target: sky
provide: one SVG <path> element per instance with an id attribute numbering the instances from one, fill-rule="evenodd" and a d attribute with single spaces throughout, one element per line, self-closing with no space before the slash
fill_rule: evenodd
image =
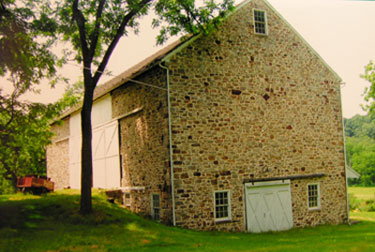
<path id="1" fill-rule="evenodd" d="M 346 119 L 358 114 L 365 114 L 360 105 L 364 103 L 363 94 L 365 87 L 370 84 L 359 77 L 364 73 L 364 67 L 371 59 L 375 60 L 375 1 L 324 0 L 267 0 L 274 7 L 315 50 L 342 79 L 343 83 L 341 88 L 343 109 L 343 114 Z M 126 37 L 122 39 L 114 52 L 107 67 L 110 73 L 102 78 L 100 83 L 104 83 L 163 47 L 155 47 L 157 31 L 151 29 L 151 18 L 147 17 L 142 20 L 139 35 Z M 52 90 L 45 82 L 40 88 L 42 92 L 38 95 L 26 95 L 25 99 L 46 103 L 56 101 L 62 94 L 65 88 L 61 85 Z M 61 69 L 60 74 L 68 78 L 73 82 L 77 80 L 81 74 L 81 67 L 76 63 L 72 63 Z M 178 38 L 168 40 L 169 44 Z"/>

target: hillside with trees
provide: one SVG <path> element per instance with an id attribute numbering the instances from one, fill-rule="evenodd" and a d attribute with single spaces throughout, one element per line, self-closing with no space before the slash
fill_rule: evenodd
<path id="1" fill-rule="evenodd" d="M 351 181 L 350 180 L 350 184 L 355 184 L 365 186 L 375 186 L 375 118 L 368 115 L 365 116 L 357 115 L 349 119 L 344 119 L 345 126 L 346 144 L 347 160 L 348 164 L 355 170 L 361 174 L 361 178 Z"/>

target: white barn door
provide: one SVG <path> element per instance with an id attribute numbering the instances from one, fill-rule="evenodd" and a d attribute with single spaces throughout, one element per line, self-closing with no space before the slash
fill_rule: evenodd
<path id="1" fill-rule="evenodd" d="M 93 186 L 96 188 L 115 188 L 120 186 L 120 175 L 119 152 L 118 123 L 117 120 L 116 120 L 93 130 L 93 139 L 92 143 L 93 151 Z"/>
<path id="2" fill-rule="evenodd" d="M 245 184 L 246 202 L 246 213 L 247 227 L 248 231 L 258 233 L 258 232 L 277 231 L 286 230 L 293 227 L 292 207 L 290 187 L 290 183 L 289 179 L 284 181 L 280 181 L 258 182 Z"/>
<path id="3" fill-rule="evenodd" d="M 93 103 L 92 114 L 92 127 L 93 133 L 92 144 L 93 166 L 93 187 L 98 188 L 114 188 L 120 186 L 120 172 L 119 151 L 118 128 L 118 124 L 117 120 L 113 121 L 112 116 L 111 96 L 109 95 Z M 71 188 L 79 189 L 81 182 L 81 122 L 80 111 L 71 115 L 70 120 L 69 157 L 69 179 Z"/>

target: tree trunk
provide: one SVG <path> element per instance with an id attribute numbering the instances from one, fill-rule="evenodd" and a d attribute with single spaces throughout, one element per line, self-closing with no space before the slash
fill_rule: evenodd
<path id="1" fill-rule="evenodd" d="M 11 183 L 10 185 L 13 190 L 13 192 L 16 192 L 17 190 L 17 181 L 18 179 L 16 173 L 11 170 L 11 169 L 5 160 L 1 160 L 1 162 L 0 162 L 3 166 L 4 170 L 5 168 L 5 173 L 2 174 L 3 178 Z M 7 147 L 9 147 L 3 143 L 7 141 L 2 141 L 2 144 Z M 5 138 L 1 139 L 4 140 L 4 139 Z"/>
<path id="2" fill-rule="evenodd" d="M 83 105 L 81 113 L 81 121 L 82 139 L 81 162 L 81 190 L 80 213 L 83 214 L 88 214 L 92 212 L 92 195 L 91 191 L 92 185 L 92 136 L 91 117 L 91 113 L 93 102 L 93 98 L 94 88 L 87 88 L 91 85 L 86 85 L 86 79 L 85 82 L 85 91 Z"/>
<path id="3" fill-rule="evenodd" d="M 16 175 L 17 174 L 11 173 L 11 178 L 12 188 L 15 193 L 17 190 L 17 181 L 18 179 Z"/>

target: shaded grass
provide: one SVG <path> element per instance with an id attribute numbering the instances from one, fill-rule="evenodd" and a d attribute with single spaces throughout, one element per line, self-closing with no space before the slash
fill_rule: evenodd
<path id="1" fill-rule="evenodd" d="M 165 226 L 138 216 L 116 205 L 108 203 L 100 193 L 95 193 L 93 198 L 94 214 L 84 217 L 78 214 L 79 198 L 75 191 L 70 190 L 43 196 L 26 196 L 22 195 L 0 196 L 0 251 L 42 251 L 59 252 L 78 251 L 171 251 L 375 251 L 375 222 L 365 221 L 355 225 L 324 226 L 302 229 L 295 229 L 285 232 L 259 234 L 212 232 L 201 232 Z"/>

